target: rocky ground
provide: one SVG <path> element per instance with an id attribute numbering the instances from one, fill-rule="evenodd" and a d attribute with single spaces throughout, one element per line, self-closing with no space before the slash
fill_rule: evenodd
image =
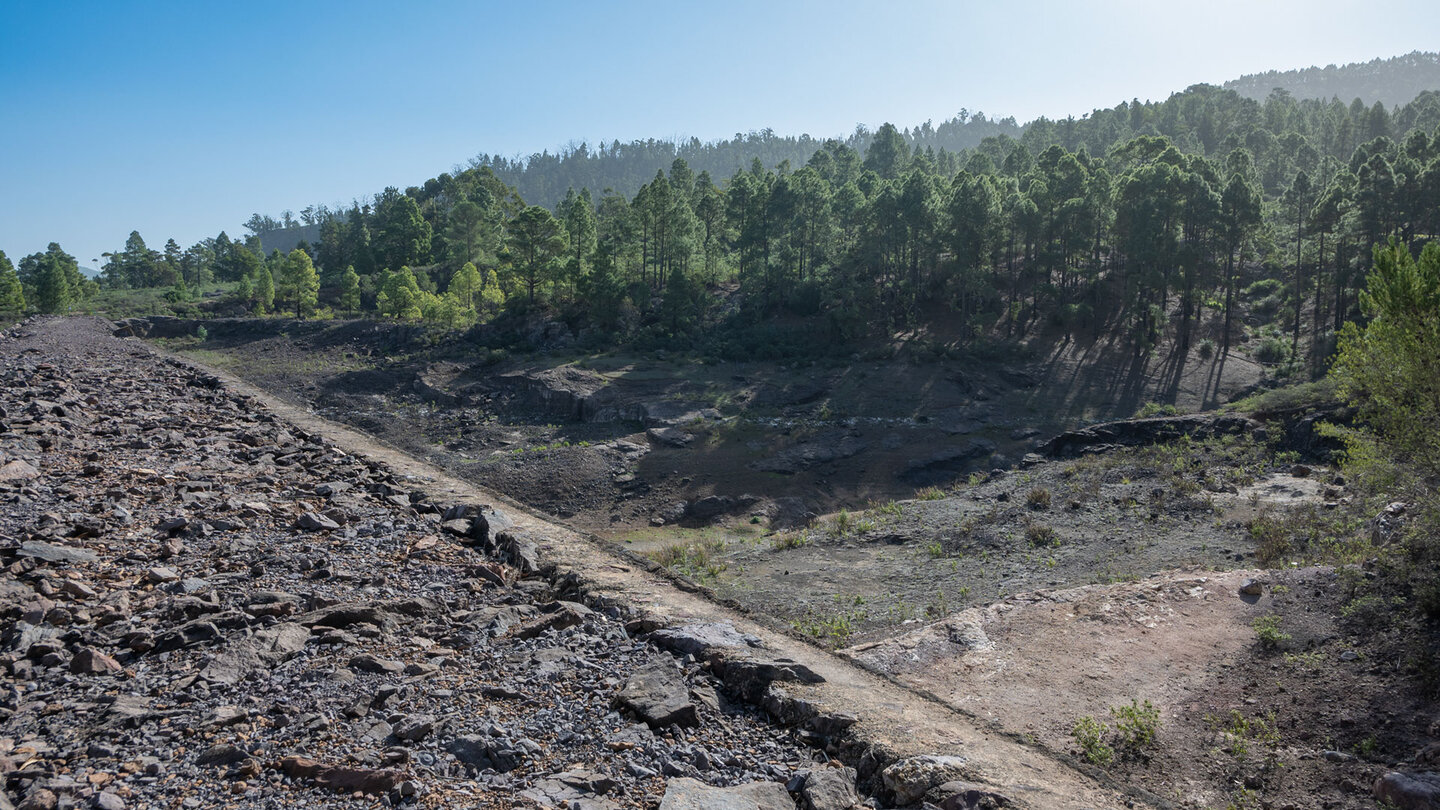
<path id="1" fill-rule="evenodd" d="M 101 320 L 29 321 L 0 337 L 0 609 L 6 620 L 0 647 L 0 807 L 28 810 L 76 806 L 181 808 L 331 806 L 508 807 L 526 805 L 604 808 L 715 806 L 716 796 L 758 807 L 794 807 L 792 795 L 814 807 L 843 808 L 857 801 L 855 773 L 828 761 L 822 747 L 846 722 L 802 732 L 775 727 L 693 654 L 667 652 L 640 635 L 656 627 L 615 605 L 584 604 L 539 571 L 534 540 L 506 531 L 505 515 L 478 504 L 433 503 L 414 483 L 286 423 L 215 378 L 115 338 Z M 682 632 L 669 645 L 704 655 Z M 739 784 L 732 795 L 707 792 Z"/>
<path id="2" fill-rule="evenodd" d="M 1120 371 L 1060 397 L 1045 387 L 1076 368 L 1059 354 L 1034 370 L 915 368 L 858 362 L 846 369 L 745 369 L 720 386 L 715 375 L 645 363 L 559 363 L 543 369 L 485 362 L 433 363 L 425 352 L 383 347 L 357 328 L 297 325 L 316 334 L 242 335 L 200 346 L 184 338 L 172 345 L 231 370 L 298 405 L 348 422 L 412 454 L 634 549 L 738 602 L 758 624 L 807 636 L 955 711 L 935 728 L 976 724 L 994 733 L 967 738 L 970 752 L 1018 744 L 1129 787 L 1134 805 L 1219 808 L 1369 808 L 1378 794 L 1400 807 L 1423 807 L 1440 727 L 1422 673 L 1409 664 L 1427 637 L 1381 621 L 1359 622 L 1353 584 L 1363 567 L 1260 570 L 1289 531 L 1333 536 L 1336 558 L 1364 562 L 1366 547 L 1351 489 L 1314 444 L 1308 418 L 1283 423 L 1238 414 L 1105 424 L 1040 441 L 1035 413 L 1057 404 L 1056 419 L 1092 415 L 1098 396 L 1124 392 L 1127 403 L 1151 390 Z M 1143 747 L 1121 747 L 1113 761 L 1090 769 L 1073 727 L 1084 716 L 1115 726 L 1111 709 L 1152 701 L 1161 733 Z M 832 741 L 831 753 L 860 766 L 859 781 L 880 805 L 922 799 L 921 792 L 893 790 L 871 761 Z M 883 716 L 895 695 L 866 682 L 846 696 Z M 990 774 L 1045 767 L 1007 750 Z M 1193 398 L 1201 405 L 1229 390 L 1209 376 Z M 1273 645 L 1258 640 L 1254 621 L 1284 622 Z M 993 794 L 1017 806 L 1026 788 L 1011 782 Z M 891 741 L 914 734 L 908 719 L 892 724 Z M 996 452 L 1022 464 L 1016 469 L 995 469 Z M 960 765 L 931 757 L 921 772 Z M 1084 788 L 1072 782 L 1059 795 L 1071 798 Z M 897 393 L 880 403 L 873 390 Z"/>

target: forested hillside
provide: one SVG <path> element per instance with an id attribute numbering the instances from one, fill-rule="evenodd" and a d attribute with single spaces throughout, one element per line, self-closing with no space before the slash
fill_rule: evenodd
<path id="1" fill-rule="evenodd" d="M 843 350 L 855 340 L 918 327 L 960 344 L 980 336 L 1020 337 L 1041 329 L 1124 336 L 1141 354 L 1168 340 L 1214 352 L 1245 336 L 1233 320 L 1240 301 L 1272 325 L 1257 353 L 1266 362 L 1317 369 L 1341 324 L 1354 316 L 1373 247 L 1395 237 L 1413 246 L 1440 228 L 1440 96 L 1429 92 L 1400 107 L 1272 94 L 1262 103 L 1203 84 L 1156 103 L 1124 103 L 1081 119 L 1032 121 L 1018 138 L 999 133 L 961 150 L 916 145 L 948 129 L 906 133 L 888 124 L 865 138 L 863 151 L 849 142 L 760 138 L 757 142 L 815 151 L 792 163 L 771 151 L 722 176 L 673 156 L 631 195 L 576 184 L 552 207 L 533 204 L 501 175 L 515 166 L 485 161 L 339 211 L 308 208 L 303 217 L 318 224 L 318 239 L 282 256 L 221 234 L 182 251 L 173 241 L 154 252 L 137 233 L 105 265 L 103 283 L 110 287 L 174 286 L 174 298 L 213 279 L 233 284 L 231 310 L 376 314 L 460 325 L 545 312 L 590 345 L 689 348 L 724 357 L 756 357 Z M 18 278 L 33 306 L 51 267 L 74 265 L 59 254 L 25 258 Z M 624 146 L 613 156 L 576 152 L 559 161 L 575 170 L 624 164 Z M 733 161 L 734 142 L 725 148 L 695 147 L 697 159 Z M 42 308 L 69 300 L 48 287 Z M 664 160 L 668 153 L 658 145 L 649 160 Z"/>
<path id="2" fill-rule="evenodd" d="M 1358 98 L 1393 106 L 1406 103 L 1425 91 L 1440 91 L 1440 53 L 1416 52 L 1401 56 L 1342 66 L 1331 65 L 1286 71 L 1271 71 L 1243 76 L 1222 85 L 1252 99 L 1263 100 L 1278 87 L 1299 99 L 1344 100 Z"/>
<path id="3" fill-rule="evenodd" d="M 616 141 L 593 148 L 583 143 L 555 154 L 544 151 L 519 160 L 483 154 L 470 163 L 472 167 L 487 166 L 529 202 L 552 207 L 563 199 L 568 188 L 588 188 L 597 193 L 608 188 L 630 197 L 658 171 L 668 170 L 676 158 L 685 160 L 693 172 L 707 172 L 713 177 L 728 177 L 758 161 L 769 169 L 786 162 L 799 167 L 826 144 L 824 140 L 808 136 L 781 136 L 768 129 L 706 144 L 694 138 L 682 143 L 653 139 L 622 144 Z M 929 122 L 900 132 L 911 151 L 956 152 L 978 146 L 985 138 L 1000 135 L 1018 137 L 1022 130 L 1012 117 L 996 121 L 966 110 L 935 127 Z M 864 154 L 876 134 L 859 126 L 843 143 L 852 150 Z"/>

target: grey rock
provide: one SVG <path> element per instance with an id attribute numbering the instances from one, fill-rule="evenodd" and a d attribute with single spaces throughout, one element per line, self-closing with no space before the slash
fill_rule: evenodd
<path id="1" fill-rule="evenodd" d="M 234 685 L 240 683 L 252 672 L 261 667 L 264 663 L 254 644 L 247 640 L 241 640 L 214 656 L 200 673 L 201 677 L 212 684 Z"/>
<path id="2" fill-rule="evenodd" d="M 666 790 L 658 810 L 794 810 L 794 802 L 782 784 L 771 782 L 759 782 L 724 788 L 711 787 L 695 779 L 683 777 L 667 781 Z"/>
<path id="3" fill-rule="evenodd" d="M 688 688 L 684 680 L 671 664 L 662 661 L 650 664 L 637 671 L 627 682 L 615 699 L 615 703 L 629 710 L 653 728 L 664 728 L 674 724 L 683 727 L 695 726 L 698 722 L 697 708 L 690 699 Z"/>
<path id="4" fill-rule="evenodd" d="M 307 511 L 303 513 L 295 522 L 294 527 L 303 530 L 311 531 L 328 530 L 339 530 L 340 524 L 325 515 Z"/>
<path id="5" fill-rule="evenodd" d="M 647 437 L 657 444 L 678 448 L 687 447 L 695 438 L 694 434 L 684 431 L 679 427 L 668 427 L 652 428 L 646 431 Z"/>
<path id="6" fill-rule="evenodd" d="M 1427 771 L 1423 772 L 1388 772 L 1375 781 L 1372 792 L 1375 798 L 1401 810 L 1434 810 L 1440 807 L 1440 773 Z"/>
<path id="7" fill-rule="evenodd" d="M 156 567 L 147 570 L 145 577 L 146 581 L 155 584 L 160 584 L 178 581 L 181 577 L 175 570 L 167 567 Z"/>
<path id="8" fill-rule="evenodd" d="M 417 715 L 404 718 L 395 725 L 394 736 L 398 739 L 410 742 L 418 742 L 429 736 L 434 729 L 435 723 L 435 718 L 428 715 Z"/>
<path id="9" fill-rule="evenodd" d="M 94 553 L 85 549 L 41 541 L 25 541 L 17 552 L 19 556 L 33 558 L 55 563 L 62 562 L 95 562 L 100 558 Z"/>
<path id="10" fill-rule="evenodd" d="M 403 673 L 405 665 L 401 662 L 390 659 L 383 659 L 367 653 L 353 657 L 349 662 L 349 666 L 357 671 L 397 675 Z"/>
<path id="11" fill-rule="evenodd" d="M 689 654 L 701 659 L 715 647 L 756 648 L 762 645 L 761 639 L 753 635 L 738 632 L 730 622 L 690 623 L 679 627 L 656 630 L 649 637 L 656 646 L 682 654 Z"/>
<path id="12" fill-rule="evenodd" d="M 250 757 L 249 753 L 233 744 L 227 743 L 219 743 L 208 748 L 199 754 L 196 759 L 196 764 L 203 766 L 227 767 L 242 762 Z"/>
<path id="13" fill-rule="evenodd" d="M 849 767 L 839 768 L 819 768 L 811 771 L 804 781 L 800 791 L 807 810 L 847 810 L 860 801 L 856 785 L 856 770 Z"/>
<path id="14" fill-rule="evenodd" d="M 977 783 L 958 780 L 944 783 L 932 789 L 927 795 L 942 810 L 991 810 L 991 808 L 1004 808 L 1013 806 L 1012 802 L 1005 796 Z"/>
<path id="15" fill-rule="evenodd" d="M 896 805 L 908 805 L 919 801 L 931 788 L 949 782 L 967 779 L 970 775 L 965 759 L 953 756 L 935 755 L 923 755 L 900 760 L 885 768 L 881 775 L 884 787 L 894 798 Z"/>
<path id="16" fill-rule="evenodd" d="M 1239 588 L 1240 595 L 1255 596 L 1259 596 L 1263 594 L 1263 585 L 1260 581 L 1253 579 L 1248 579 L 1243 582 Z"/>
<path id="17" fill-rule="evenodd" d="M 513 636 L 523 639 L 534 638 L 550 630 L 560 630 L 581 624 L 594 612 L 582 604 L 566 601 L 557 601 L 541 608 L 544 613 L 540 616 L 527 622 L 514 630 Z"/>

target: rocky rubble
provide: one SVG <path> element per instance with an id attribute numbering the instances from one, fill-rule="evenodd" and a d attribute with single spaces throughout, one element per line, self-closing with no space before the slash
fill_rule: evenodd
<path id="1" fill-rule="evenodd" d="M 720 628 L 671 629 L 648 638 L 660 625 L 617 606 L 592 603 L 544 575 L 534 539 L 510 528 L 503 514 L 480 504 L 440 504 L 380 463 L 348 455 L 322 438 L 288 425 L 219 380 L 116 337 L 102 320 L 29 321 L 0 338 L 0 505 L 0 809 L 394 806 L 448 807 L 805 807 L 841 810 L 859 801 L 854 774 L 806 743 L 830 746 L 854 718 L 808 716 L 806 729 L 782 730 L 764 715 L 794 712 L 774 683 L 819 678 L 802 666 L 760 657 L 714 655 L 715 640 L 748 649 L 759 641 Z"/>

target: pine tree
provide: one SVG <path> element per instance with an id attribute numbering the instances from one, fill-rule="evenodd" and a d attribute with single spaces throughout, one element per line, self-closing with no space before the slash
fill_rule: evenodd
<path id="1" fill-rule="evenodd" d="M 256 310 L 258 314 L 264 314 L 269 312 L 273 309 L 275 297 L 275 289 L 273 276 L 268 268 L 262 265 L 256 269 L 253 286 L 256 303 Z"/>
<path id="2" fill-rule="evenodd" d="M 315 311 L 318 301 L 319 279 L 309 255 L 298 248 L 289 253 L 282 266 L 280 284 L 282 300 L 294 303 L 296 317 L 302 319 Z"/>
<path id="3" fill-rule="evenodd" d="M 361 305 L 360 284 L 360 279 L 353 266 L 347 266 L 340 279 L 340 290 L 338 302 L 341 309 L 348 312 L 354 312 L 359 310 Z"/>

